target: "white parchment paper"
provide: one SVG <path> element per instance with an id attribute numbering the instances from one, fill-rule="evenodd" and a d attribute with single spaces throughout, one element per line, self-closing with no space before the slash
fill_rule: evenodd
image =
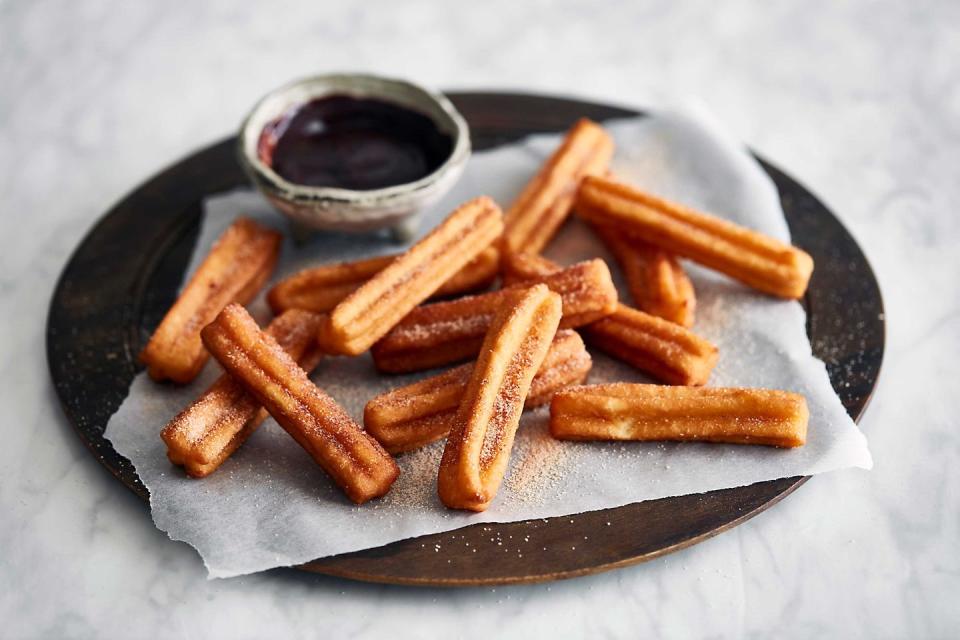
<path id="1" fill-rule="evenodd" d="M 680 443 L 565 443 L 552 440 L 546 431 L 546 407 L 526 414 L 521 424 L 507 477 L 493 506 L 482 515 L 447 511 L 436 497 L 436 474 L 443 443 L 399 457 L 401 476 L 386 498 L 359 507 L 351 504 L 301 448 L 270 418 L 219 471 L 202 480 L 191 480 L 169 463 L 158 431 L 221 372 L 212 362 L 195 383 L 183 388 L 154 384 L 143 373 L 134 380 L 128 396 L 107 426 L 106 435 L 120 453 L 130 459 L 150 492 L 153 521 L 173 539 L 186 541 L 199 551 L 212 577 L 229 577 L 381 545 L 401 539 L 448 530 L 479 522 L 503 522 L 571 514 L 646 500 L 745 485 L 778 478 L 814 474 L 847 467 L 872 467 L 866 441 L 832 390 L 823 363 L 811 355 L 801 305 L 768 297 L 689 263 L 698 298 L 696 331 L 719 345 L 721 355 L 711 386 L 757 386 L 795 391 L 806 395 L 811 412 L 807 446 L 791 450 L 747 446 Z M 774 186 L 753 159 L 699 108 L 688 107 L 640 120 L 627 120 L 608 125 L 618 145 L 613 169 L 624 178 L 650 190 L 785 240 L 790 238 Z M 422 232 L 430 229 L 460 202 L 485 193 L 507 206 L 560 140 L 551 134 L 474 156 L 457 187 L 425 215 Z M 360 421 L 365 402 L 378 393 L 424 376 L 378 376 L 368 358 L 327 358 L 312 378 Z M 275 279 L 312 264 L 392 252 L 402 249 L 385 237 L 323 234 L 300 246 L 288 238 Z M 196 265 L 222 230 L 238 215 L 249 215 L 281 229 L 287 225 L 258 195 L 244 190 L 209 200 L 192 265 Z M 606 257 L 615 273 L 617 267 L 586 227 L 571 219 L 546 253 L 564 264 L 595 256 Z M 596 352 L 589 382 L 651 381 L 633 369 Z M 265 305 L 259 299 L 251 309 L 266 320 Z"/>

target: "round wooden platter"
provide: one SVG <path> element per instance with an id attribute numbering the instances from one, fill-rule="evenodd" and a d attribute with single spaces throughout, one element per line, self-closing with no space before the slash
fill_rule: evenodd
<path id="1" fill-rule="evenodd" d="M 107 212 L 77 248 L 64 269 L 53 295 L 48 316 L 47 347 L 50 372 L 66 415 L 96 459 L 145 501 L 149 495 L 129 461 L 118 454 L 103 436 L 106 423 L 119 406 L 140 367 L 134 358 L 173 301 L 198 234 L 202 199 L 247 183 L 234 155 L 235 139 L 227 139 L 201 150 L 145 182 Z M 808 478 L 794 477 L 738 488 L 644 502 L 612 509 L 543 520 L 477 525 L 311 562 L 303 569 L 360 580 L 413 585 L 487 585 L 536 582 L 588 574 L 641 562 L 691 545 L 731 528 L 770 507 L 801 485 Z M 884 324 L 881 294 L 871 268 L 853 238 L 830 211 L 801 185 L 761 158 L 761 164 L 777 186 L 794 242 L 814 256 L 817 266 L 804 304 L 808 313 L 807 328 L 815 354 L 826 362 L 831 381 L 851 417 L 860 418 L 876 385 L 884 349 Z M 448 93 L 469 122 L 475 148 L 487 149 L 539 132 L 561 132 L 582 115 L 599 121 L 642 114 L 607 105 L 544 96 L 498 93 Z"/>

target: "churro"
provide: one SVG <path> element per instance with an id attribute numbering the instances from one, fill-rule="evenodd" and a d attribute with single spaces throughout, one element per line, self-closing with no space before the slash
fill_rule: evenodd
<path id="1" fill-rule="evenodd" d="M 375 364 L 382 371 L 396 373 L 427 369 L 472 358 L 477 354 L 492 320 L 508 295 L 508 289 L 426 305 L 413 310 L 379 342 L 371 349 Z M 611 313 L 616 309 L 617 293 L 606 264 L 599 259 L 582 262 L 539 279 L 531 280 L 528 284 L 542 283 L 561 295 L 563 309 L 562 328 L 575 328 L 594 321 Z"/>
<path id="2" fill-rule="evenodd" d="M 798 447 L 805 444 L 809 412 L 804 397 L 798 394 L 766 389 L 670 387 L 652 385 L 615 383 L 603 385 L 575 387 L 556 393 L 551 403 L 550 431 L 554 438 L 573 440 L 700 441 L 723 443 L 764 445 L 780 447 Z"/>
<path id="3" fill-rule="evenodd" d="M 552 238 L 570 213 L 578 184 L 584 176 L 601 174 L 605 172 L 613 152 L 613 141 L 600 125 L 586 119 L 581 119 L 570 129 L 562 143 L 527 185 L 505 214 L 505 228 L 503 244 L 508 251 L 517 252 L 539 253 Z"/>
<path id="4" fill-rule="evenodd" d="M 373 398 L 365 407 L 364 426 L 391 454 L 412 450 L 445 437 L 449 432 L 475 364 L 469 363 L 409 385 L 397 388 Z M 591 367 L 591 359 L 580 336 L 573 330 L 559 330 L 556 335 L 539 370 L 533 379 L 525 403 L 525 408 L 532 408 L 547 403 L 555 392 L 570 385 L 579 384 L 584 380 Z"/>
<path id="5" fill-rule="evenodd" d="M 718 349 L 712 343 L 679 325 L 618 303 L 613 313 L 582 328 L 583 334 L 589 344 L 667 383 L 682 385 L 702 385 L 706 383 L 718 359 Z M 508 254 L 502 264 L 504 282 L 518 283 L 541 279 L 562 269 L 558 264 L 543 257 L 529 254 Z"/>
<path id="6" fill-rule="evenodd" d="M 507 252 L 502 255 L 501 262 L 501 273 L 502 283 L 505 287 L 542 278 L 560 272 L 564 267 L 549 259 L 537 254 Z"/>
<path id="7" fill-rule="evenodd" d="M 358 504 L 387 493 L 400 472 L 396 463 L 374 438 L 368 434 L 331 398 L 311 382 L 305 373 L 275 339 L 261 331 L 247 312 L 240 305 L 230 304 L 201 333 L 204 345 L 230 375 L 264 406 L 280 425 L 298 442 L 344 491 L 348 498 Z"/>
<path id="8" fill-rule="evenodd" d="M 205 477 L 214 471 L 251 436 L 267 415 L 259 402 L 228 374 L 224 374 L 200 396 L 167 424 L 161 432 L 161 437 L 167 446 L 168 456 L 172 463 L 183 466 L 187 474 L 193 477 Z M 265 330 L 304 370 L 311 371 L 320 360 L 320 351 L 316 347 L 314 339 L 322 317 L 310 312 L 292 309 L 275 318 Z"/>
<path id="9" fill-rule="evenodd" d="M 597 224 L 594 229 L 620 265 L 633 301 L 640 310 L 687 327 L 692 326 L 694 320 L 695 300 L 693 285 L 676 257 L 664 250 L 634 237 L 623 235 L 619 230 Z"/>
<path id="10" fill-rule="evenodd" d="M 503 304 L 491 324 L 449 432 L 438 475 L 438 495 L 445 505 L 451 508 L 484 511 L 496 495 L 506 469 L 520 417 L 533 377 L 540 368 L 556 332 L 560 320 L 562 303 L 559 295 L 541 283 L 528 288 L 508 290 L 504 297 Z"/>
<path id="11" fill-rule="evenodd" d="M 327 312 L 367 281 L 394 261 L 398 255 L 388 255 L 356 261 L 328 264 L 306 269 L 281 280 L 268 292 L 267 299 L 274 313 L 278 314 L 288 309 L 297 308 L 317 312 Z M 496 276 L 499 266 L 499 251 L 494 247 L 488 247 L 469 262 L 449 279 L 435 292 L 433 297 L 444 297 L 482 289 L 490 285 Z"/>
<path id="12" fill-rule="evenodd" d="M 679 256 L 688 258 L 723 273 L 763 292 L 788 299 L 803 297 L 813 269 L 813 260 L 807 253 L 795 247 L 738 225 L 643 192 L 635 188 L 599 177 L 587 177 L 581 182 L 576 201 L 576 209 L 579 216 L 595 224 L 610 226 L 622 233 L 636 236 Z"/>
<path id="13" fill-rule="evenodd" d="M 590 345 L 651 375 L 668 384 L 697 386 L 706 384 L 719 356 L 717 346 L 680 325 L 620 304 L 614 313 L 583 328 L 584 337 Z"/>
<path id="14" fill-rule="evenodd" d="M 366 350 L 419 304 L 434 294 L 440 286 L 488 246 L 502 232 L 503 224 L 499 207 L 489 197 L 479 197 L 460 206 L 440 225 L 339 303 L 333 310 L 319 333 L 320 345 L 329 352 L 355 356 Z"/>
<path id="15" fill-rule="evenodd" d="M 281 235 L 246 218 L 238 218 L 218 239 L 154 332 L 139 357 L 151 377 L 156 380 L 168 379 L 180 383 L 188 383 L 201 371 L 209 356 L 201 343 L 200 330 L 214 318 L 224 306 L 232 302 L 245 304 L 253 298 L 269 277 L 275 265 L 281 242 Z"/>

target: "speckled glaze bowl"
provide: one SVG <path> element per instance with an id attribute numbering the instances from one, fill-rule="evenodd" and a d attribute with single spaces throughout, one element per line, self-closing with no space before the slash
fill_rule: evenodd
<path id="1" fill-rule="evenodd" d="M 406 81 L 362 74 L 328 74 L 310 77 L 288 84 L 269 93 L 256 104 L 241 126 L 238 153 L 241 164 L 256 186 L 276 208 L 298 223 L 311 228 L 362 231 L 381 228 L 410 229 L 416 225 L 416 213 L 435 202 L 449 190 L 460 176 L 471 153 L 469 128 L 464 119 L 446 97 Z M 257 150 L 259 138 L 265 126 L 296 106 L 317 98 L 334 94 L 382 99 L 423 113 L 434 121 L 438 128 L 451 136 L 453 142 L 451 154 L 434 172 L 416 181 L 374 190 L 357 190 L 299 185 L 285 180 L 259 158 Z"/>

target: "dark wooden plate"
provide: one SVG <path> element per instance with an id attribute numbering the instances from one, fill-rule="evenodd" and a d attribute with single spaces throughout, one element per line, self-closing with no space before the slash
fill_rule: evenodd
<path id="1" fill-rule="evenodd" d="M 51 302 L 47 330 L 48 362 L 55 387 L 70 422 L 96 459 L 144 500 L 149 496 L 129 461 L 118 454 L 103 436 L 106 423 L 119 406 L 140 367 L 134 358 L 173 300 L 198 234 L 202 199 L 247 183 L 234 155 L 235 139 L 228 139 L 201 150 L 145 182 L 106 213 L 77 248 L 62 273 Z M 427 585 L 470 585 L 536 582 L 593 573 L 644 561 L 693 544 L 739 524 L 776 503 L 808 479 L 795 477 L 702 494 L 663 499 L 566 517 L 504 524 L 478 524 L 452 532 L 406 540 L 374 549 L 317 560 L 303 567 L 313 571 L 367 581 Z M 884 349 L 884 324 L 881 294 L 872 271 L 856 242 L 823 204 L 798 183 L 768 163 L 759 160 L 777 186 L 795 243 L 813 255 L 817 266 L 804 303 L 808 312 L 808 331 L 815 353 L 826 362 L 831 380 L 850 416 L 859 420 L 876 385 Z M 470 123 L 475 149 L 488 149 L 536 132 L 562 131 L 581 115 L 600 120 L 641 114 L 631 110 L 593 103 L 542 96 L 496 93 L 456 93 L 448 94 Z"/>

